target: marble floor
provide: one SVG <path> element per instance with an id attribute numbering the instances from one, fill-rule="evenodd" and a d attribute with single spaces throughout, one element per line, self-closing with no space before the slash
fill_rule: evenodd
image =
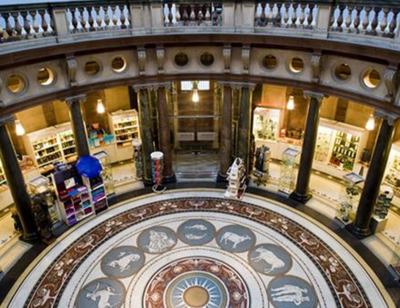
<path id="1" fill-rule="evenodd" d="M 172 191 L 159 195 L 148 195 L 125 202 L 71 229 L 43 252 L 20 278 L 1 307 L 18 308 L 22 307 L 133 308 L 270 308 L 375 307 L 383 308 L 395 306 L 372 271 L 352 248 L 321 224 L 293 209 L 265 198 L 248 194 L 240 201 L 224 199 L 222 190 L 189 189 Z"/>

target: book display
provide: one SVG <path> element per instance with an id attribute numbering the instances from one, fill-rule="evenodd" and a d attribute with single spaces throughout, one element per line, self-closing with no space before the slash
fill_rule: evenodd
<path id="1" fill-rule="evenodd" d="M 139 127 L 138 114 L 136 110 L 132 109 L 133 110 L 123 110 L 111 113 L 109 116 L 110 126 L 115 137 L 116 142 L 118 147 L 122 147 L 131 146 L 132 140 L 139 140 L 140 138 Z"/>
<path id="2" fill-rule="evenodd" d="M 294 190 L 297 173 L 297 169 L 300 151 L 296 149 L 291 148 L 287 148 L 282 154 L 281 165 L 282 163 L 280 174 L 279 182 L 278 186 L 278 190 L 287 194 L 290 194 Z"/>
<path id="3" fill-rule="evenodd" d="M 56 188 L 56 193 L 57 195 L 60 213 L 63 220 L 68 226 L 71 226 L 94 213 L 88 188 L 83 184 L 82 179 L 74 166 L 67 169 L 59 171 L 53 174 L 53 182 Z"/>
<path id="4" fill-rule="evenodd" d="M 66 130 L 68 131 L 61 132 L 58 134 L 59 136 L 64 158 L 66 162 L 71 162 L 76 160 L 77 159 L 77 155 L 76 151 L 75 142 L 74 136 L 72 130 Z"/>
<path id="5" fill-rule="evenodd" d="M 254 111 L 254 124 L 253 133 L 256 139 L 265 140 L 276 141 L 278 136 L 279 126 L 281 114 L 281 111 L 277 109 L 272 109 L 257 107 Z"/>
<path id="6" fill-rule="evenodd" d="M 104 182 L 105 188 L 107 195 L 109 195 L 115 193 L 114 181 L 113 178 L 110 159 L 108 155 L 105 151 L 101 151 L 94 154 L 92 155 L 99 160 L 101 164 L 103 169 L 101 174 Z"/>
<path id="7" fill-rule="evenodd" d="M 382 185 L 380 194 L 378 196 L 374 211 L 374 215 L 375 215 L 380 219 L 384 219 L 387 217 L 393 197 L 393 191 L 391 187 L 384 185 Z"/>
<path id="8" fill-rule="evenodd" d="M 107 209 L 108 208 L 108 204 L 105 186 L 101 175 L 90 179 L 82 175 L 82 179 L 85 186 L 88 192 L 89 198 L 90 196 L 90 201 L 93 206 L 95 213 L 97 214 Z"/>

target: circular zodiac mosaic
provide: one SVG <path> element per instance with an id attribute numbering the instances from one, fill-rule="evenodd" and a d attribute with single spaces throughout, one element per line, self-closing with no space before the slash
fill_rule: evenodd
<path id="1" fill-rule="evenodd" d="M 147 200 L 133 201 L 110 210 L 107 215 L 100 215 L 78 228 L 52 247 L 43 260 L 39 261 L 13 296 L 8 304 L 9 308 L 50 308 L 54 307 L 103 308 L 281 308 L 393 307 L 382 294 L 368 273 L 352 254 L 333 236 L 310 221 L 279 205 L 259 199 L 246 196 L 243 201 L 234 201 L 221 198 L 222 193 L 212 192 L 197 192 L 196 197 L 187 198 L 183 192 L 160 195 Z"/>

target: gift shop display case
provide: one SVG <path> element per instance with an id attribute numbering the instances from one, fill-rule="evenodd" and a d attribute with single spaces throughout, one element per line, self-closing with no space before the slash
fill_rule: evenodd
<path id="1" fill-rule="evenodd" d="M 278 137 L 278 133 L 280 129 L 280 126 L 282 114 L 281 110 L 277 109 L 271 109 L 267 108 L 257 107 L 254 111 L 253 133 L 257 141 L 258 140 L 262 140 L 277 141 Z"/>
<path id="2" fill-rule="evenodd" d="M 300 152 L 299 150 L 292 148 L 288 148 L 282 153 L 281 166 L 280 177 L 279 179 L 278 190 L 287 194 L 289 194 L 294 190 L 296 181 L 298 165 L 299 162 Z"/>

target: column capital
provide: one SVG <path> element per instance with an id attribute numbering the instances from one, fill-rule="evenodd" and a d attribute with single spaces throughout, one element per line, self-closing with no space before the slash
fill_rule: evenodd
<path id="1" fill-rule="evenodd" d="M 325 94 L 311 91 L 304 91 L 303 94 L 304 97 L 307 98 L 314 98 L 319 102 L 317 103 L 321 103 L 323 98 L 327 96 Z"/>
<path id="2" fill-rule="evenodd" d="M 87 98 L 87 95 L 86 94 L 83 94 L 74 96 L 66 98 L 65 97 L 65 101 L 68 105 L 70 107 L 72 103 L 77 102 L 75 101 L 81 102 L 81 101 L 85 102 Z"/>
<path id="3" fill-rule="evenodd" d="M 377 109 L 375 110 L 374 111 L 374 116 L 375 118 L 379 118 L 383 120 L 386 120 L 390 126 L 394 126 L 397 121 L 399 118 L 399 116 L 395 114 L 388 113 L 387 111 Z"/>
<path id="4" fill-rule="evenodd" d="M 253 91 L 255 88 L 256 84 L 254 83 L 246 83 L 236 82 L 224 81 L 220 81 L 216 83 L 218 88 L 229 87 L 233 89 L 234 90 L 240 90 L 243 88 L 248 88 Z"/>
<path id="5" fill-rule="evenodd" d="M 12 115 L 5 115 L 0 117 L 0 126 L 3 126 L 7 124 L 11 124 L 15 122 L 15 117 Z"/>
<path id="6" fill-rule="evenodd" d="M 153 83 L 143 84 L 133 85 L 132 88 L 133 88 L 135 92 L 139 92 L 141 90 L 145 89 L 153 91 L 159 90 L 157 89 L 162 88 L 171 89 L 172 87 L 172 83 L 170 82 L 161 82 L 159 83 Z"/>

